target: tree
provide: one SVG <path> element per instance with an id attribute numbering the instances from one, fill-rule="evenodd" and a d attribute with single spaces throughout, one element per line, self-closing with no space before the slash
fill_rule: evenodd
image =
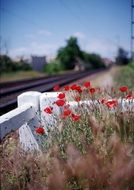
<path id="1" fill-rule="evenodd" d="M 81 69 L 82 68 L 82 64 L 85 69 L 98 68 L 100 68 L 105 67 L 104 63 L 101 58 L 100 55 L 96 54 L 91 54 L 81 50 L 78 44 L 77 38 L 75 37 L 70 37 L 67 41 L 67 42 L 66 46 L 59 49 L 57 55 L 56 59 L 60 61 L 64 66 L 65 69 L 74 69 L 75 66 L 81 65 Z"/>
<path id="2" fill-rule="evenodd" d="M 21 60 L 18 62 L 13 61 L 9 56 L 5 55 L 0 55 L 0 73 L 7 72 L 17 71 L 24 70 L 31 70 L 31 68 L 29 64 L 25 63 L 25 61 Z"/>
<path id="3" fill-rule="evenodd" d="M 81 57 L 81 51 L 78 44 L 77 39 L 76 37 L 71 37 L 67 40 L 67 44 L 66 46 L 59 49 L 57 55 L 57 59 L 63 64 L 65 69 L 74 69 L 75 65 L 76 60 L 77 62 L 77 57 Z"/>
<path id="4" fill-rule="evenodd" d="M 105 65 L 103 61 L 102 60 L 101 56 L 97 54 L 93 53 L 88 53 L 83 51 L 82 53 L 82 57 L 86 64 L 86 67 L 89 68 L 96 68 L 94 69 L 98 68 L 102 68 L 106 66 Z"/>
<path id="5" fill-rule="evenodd" d="M 59 73 L 59 72 L 64 70 L 63 65 L 58 61 L 60 60 L 53 60 L 51 61 L 47 64 L 44 66 L 44 71 L 49 74 Z"/>
<path id="6" fill-rule="evenodd" d="M 0 71 L 1 73 L 4 72 L 12 71 L 13 65 L 11 60 L 10 57 L 9 57 L 6 55 L 0 55 Z"/>
<path id="7" fill-rule="evenodd" d="M 120 47 L 119 46 L 116 58 L 116 64 L 119 65 L 125 65 L 129 63 L 128 52 L 123 49 L 124 48 Z"/>

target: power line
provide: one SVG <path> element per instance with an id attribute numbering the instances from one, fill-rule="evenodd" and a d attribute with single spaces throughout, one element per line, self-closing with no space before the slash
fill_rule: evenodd
<path id="1" fill-rule="evenodd" d="M 25 18 L 20 16 L 20 15 L 17 14 L 9 10 L 2 7 L 0 7 L 0 9 L 4 12 L 5 12 L 10 15 L 18 19 L 19 19 L 28 24 L 32 24 L 31 25 L 39 27 L 40 26 L 36 23 L 29 21 L 27 21 L 29 20 Z"/>
<path id="2" fill-rule="evenodd" d="M 62 0 L 59 0 L 59 3 L 61 3 L 63 7 L 71 13 L 71 14 L 75 19 L 75 21 L 76 19 L 78 23 L 79 22 L 82 26 L 83 24 L 83 27 L 87 29 L 89 32 L 89 28 L 85 26 L 85 25 L 79 16 L 75 14 L 72 10 L 73 9 L 69 9 L 71 8 Z"/>
<path id="3" fill-rule="evenodd" d="M 40 26 L 36 23 L 32 21 L 29 21 L 28 19 L 21 16 L 17 14 L 16 13 L 9 10 L 3 7 L 0 7 L 1 10 L 6 13 L 12 16 L 12 17 L 16 17 L 14 18 L 19 19 L 28 24 L 30 24 L 34 26 L 38 27 Z M 67 10 L 69 11 L 67 12 L 71 12 L 70 13 L 75 19 L 75 21 L 76 19 L 78 23 L 81 23 L 79 24 L 84 26 L 83 27 L 87 29 L 89 32 L 89 28 L 87 28 L 79 16 L 75 14 L 65 2 L 61 0 L 59 0 L 60 4 L 62 4 L 63 7 Z"/>

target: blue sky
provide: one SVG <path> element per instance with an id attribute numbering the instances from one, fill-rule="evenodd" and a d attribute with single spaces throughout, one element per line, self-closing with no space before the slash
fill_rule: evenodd
<path id="1" fill-rule="evenodd" d="M 98 53 L 104 57 L 114 58 L 117 50 L 117 46 L 121 46 L 129 51 L 130 49 L 130 4 L 131 0 L 1 0 L 1 7 L 0 5 L 1 13 L 1 25 L 0 34 L 3 44 L 6 42 L 9 54 L 13 57 L 22 55 L 25 56 L 33 54 L 40 55 L 54 56 L 56 52 L 60 47 L 65 45 L 65 41 L 72 35 L 78 37 L 78 41 L 81 48 L 89 52 L 94 52 Z M 4 50 L 4 45 L 2 45 L 2 49 Z"/>

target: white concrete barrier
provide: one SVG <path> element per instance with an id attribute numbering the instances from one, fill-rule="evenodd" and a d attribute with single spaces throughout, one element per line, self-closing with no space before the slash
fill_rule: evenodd
<path id="1" fill-rule="evenodd" d="M 14 110 L 7 113 L 0 117 L 0 139 L 2 139 L 8 134 L 12 131 L 14 131 L 20 128 L 22 125 L 30 120 L 35 117 L 35 112 L 33 111 L 33 107 L 29 105 L 26 105 L 22 106 L 18 108 L 14 109 Z"/>
<path id="2" fill-rule="evenodd" d="M 20 142 L 23 148 L 23 149 L 28 150 L 39 150 L 39 141 L 40 143 L 39 135 L 38 137 L 35 133 L 35 127 L 37 127 L 41 126 L 40 113 L 40 97 L 41 93 L 39 92 L 34 91 L 30 91 L 28 92 L 22 93 L 22 94 L 18 96 L 18 101 L 17 99 L 18 104 L 18 108 L 19 106 L 20 108 L 25 105 L 29 105 L 32 106 L 34 114 L 34 117 L 30 119 L 21 126 L 20 125 L 19 132 Z"/>
<path id="3" fill-rule="evenodd" d="M 57 99 L 57 97 L 59 93 L 60 92 L 48 92 L 46 93 L 42 93 L 40 97 L 40 106 L 41 116 L 41 120 L 46 129 L 53 127 L 53 126 L 56 121 L 57 116 L 60 115 L 61 111 L 62 108 L 61 108 L 54 104 L 54 103 Z M 53 114 L 49 114 L 45 112 L 44 111 L 45 108 L 47 107 L 49 106 L 53 107 Z"/>

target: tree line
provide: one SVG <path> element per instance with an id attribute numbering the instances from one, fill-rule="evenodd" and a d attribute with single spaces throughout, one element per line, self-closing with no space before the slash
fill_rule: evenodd
<path id="1" fill-rule="evenodd" d="M 0 55 L 0 73 L 11 72 L 20 71 L 24 71 L 31 70 L 31 66 L 22 59 L 19 61 L 13 61 L 9 56 L 5 55 Z"/>
<path id="2" fill-rule="evenodd" d="M 104 62 L 104 61 L 100 55 L 95 53 L 89 53 L 85 51 L 81 50 L 80 45 L 79 47 L 78 41 L 76 37 L 71 36 L 66 42 L 66 45 L 63 47 L 59 48 L 59 50 L 57 52 L 56 58 L 44 66 L 44 71 L 50 74 L 53 73 L 59 72 L 65 70 L 74 70 L 77 66 L 79 69 L 80 70 L 95 69 L 107 67 L 106 66 Z M 5 55 L 0 55 L 0 71 L 1 73 L 6 72 L 18 71 L 23 70 L 30 70 L 32 69 L 30 65 L 26 63 L 23 59 L 17 62 L 18 61 L 13 61 L 9 56 Z M 128 53 L 122 48 L 119 48 L 117 54 L 115 61 L 116 64 L 119 65 L 124 65 L 129 63 Z"/>
<path id="3" fill-rule="evenodd" d="M 105 65 L 100 55 L 93 53 L 88 53 L 84 51 L 81 50 L 78 44 L 78 42 L 77 38 L 72 36 L 66 41 L 66 45 L 63 47 L 59 48 L 59 49 L 56 56 L 55 60 L 52 60 L 49 64 L 45 66 L 45 71 L 50 72 L 57 72 L 63 70 L 73 70 L 77 65 L 81 70 L 81 68 L 86 69 L 93 69 L 105 67 Z"/>
<path id="4" fill-rule="evenodd" d="M 45 71 L 49 73 L 58 72 L 62 70 L 70 70 L 75 69 L 76 65 L 81 66 L 81 65 L 84 66 L 84 69 L 94 69 L 107 67 L 106 66 L 104 62 L 104 61 L 100 55 L 95 53 L 91 53 L 81 50 L 78 44 L 78 42 L 77 38 L 72 36 L 66 41 L 66 45 L 58 50 L 55 60 L 50 61 L 50 63 L 45 66 Z M 128 56 L 128 52 L 123 49 L 124 48 L 119 47 L 117 53 L 115 60 L 115 64 L 118 65 L 124 65 L 128 64 L 130 60 Z"/>

